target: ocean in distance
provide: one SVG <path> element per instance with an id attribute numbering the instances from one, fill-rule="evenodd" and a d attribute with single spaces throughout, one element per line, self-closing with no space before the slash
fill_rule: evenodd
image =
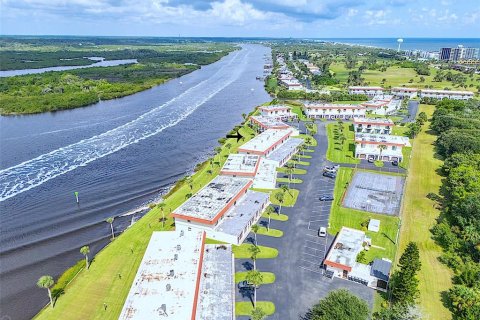
<path id="1" fill-rule="evenodd" d="M 480 38 L 402 38 L 404 41 L 401 46 L 401 50 L 412 50 L 437 51 L 443 47 L 455 47 L 462 44 L 465 47 L 473 47 L 480 48 Z M 397 40 L 399 38 L 320 38 L 317 40 L 332 41 L 340 43 L 361 45 L 392 49 L 397 49 L 398 45 Z"/>

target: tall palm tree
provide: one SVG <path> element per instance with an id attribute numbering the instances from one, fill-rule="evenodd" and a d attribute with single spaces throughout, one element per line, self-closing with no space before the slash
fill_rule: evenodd
<path id="1" fill-rule="evenodd" d="M 164 228 L 165 224 L 165 218 L 164 209 L 166 205 L 163 201 L 156 206 L 161 210 L 162 216 L 162 228 Z"/>
<path id="2" fill-rule="evenodd" d="M 246 279 L 248 283 L 252 284 L 252 285 L 254 289 L 254 300 L 253 305 L 255 309 L 256 305 L 257 297 L 256 292 L 258 288 L 263 282 L 263 276 L 259 271 L 255 270 L 251 270 L 247 272 Z"/>
<path id="3" fill-rule="evenodd" d="M 292 196 L 292 195 L 288 186 L 284 185 L 283 184 L 281 188 L 283 192 L 283 193 L 287 193 L 286 192 Z"/>
<path id="4" fill-rule="evenodd" d="M 284 199 L 284 194 L 283 192 L 279 192 L 275 194 L 275 198 L 278 202 L 279 200 L 280 205 L 278 214 L 280 214 L 282 206 Z"/>
<path id="5" fill-rule="evenodd" d="M 268 220 L 267 231 L 269 231 L 269 228 L 271 220 L 271 214 L 272 214 L 274 210 L 272 206 L 268 206 L 266 210 L 265 211 L 268 216 Z"/>
<path id="6" fill-rule="evenodd" d="M 378 145 L 378 148 L 380 152 L 379 159 L 380 160 L 382 160 L 382 154 L 383 150 L 387 149 L 387 146 L 385 145 Z"/>
<path id="7" fill-rule="evenodd" d="M 250 246 L 249 245 L 248 250 L 251 256 L 252 262 L 253 260 L 254 270 L 256 270 L 256 261 L 257 257 L 260 252 L 261 251 L 259 247 L 255 245 L 256 246 Z"/>
<path id="8" fill-rule="evenodd" d="M 260 228 L 257 224 L 253 225 L 252 224 L 251 230 L 254 234 L 255 244 L 256 247 L 257 245 L 257 234 Z"/>
<path id="9" fill-rule="evenodd" d="M 54 307 L 53 300 L 50 288 L 54 285 L 54 281 L 52 277 L 49 275 L 45 275 L 41 277 L 40 277 L 38 281 L 37 282 L 37 286 L 41 288 L 47 289 L 50 301 L 50 304 L 52 308 Z"/>
<path id="10" fill-rule="evenodd" d="M 89 267 L 89 261 L 88 254 L 90 253 L 90 249 L 89 246 L 84 246 L 80 248 L 80 253 L 84 255 L 85 256 L 86 264 L 86 268 L 88 271 Z"/>
<path id="11" fill-rule="evenodd" d="M 114 231 L 113 227 L 114 217 L 110 217 L 106 219 L 105 222 L 109 223 L 111 228 L 112 241 L 114 239 L 115 239 Z"/>

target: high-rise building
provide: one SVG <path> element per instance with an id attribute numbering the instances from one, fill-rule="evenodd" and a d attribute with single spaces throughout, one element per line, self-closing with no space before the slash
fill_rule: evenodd
<path id="1" fill-rule="evenodd" d="M 480 59 L 480 48 L 466 48 L 461 45 L 457 46 L 459 47 L 453 48 L 441 48 L 439 54 L 440 56 L 440 60 L 444 61 L 448 61 L 455 62 L 462 60 L 473 60 Z"/>

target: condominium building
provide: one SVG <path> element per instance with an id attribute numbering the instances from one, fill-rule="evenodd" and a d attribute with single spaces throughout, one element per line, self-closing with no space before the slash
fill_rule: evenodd
<path id="1" fill-rule="evenodd" d="M 222 175 L 215 178 L 209 183 L 180 206 L 173 211 L 172 215 L 175 219 L 175 225 L 177 230 L 191 231 L 205 231 L 208 237 L 217 240 L 237 245 L 241 244 L 249 233 L 252 225 L 256 223 L 269 203 L 269 194 L 248 190 L 253 183 L 252 179 L 227 176 Z"/>
<path id="2" fill-rule="evenodd" d="M 277 148 L 286 141 L 293 134 L 291 129 L 280 130 L 276 129 L 268 129 L 255 137 L 238 148 L 238 153 L 252 154 L 256 154 L 262 156 L 266 156 Z"/>
<path id="3" fill-rule="evenodd" d="M 193 319 L 198 320 L 208 320 L 212 319 L 227 320 L 235 319 L 234 303 L 235 299 L 234 263 L 231 245 L 210 245 L 205 243 L 206 237 L 205 232 L 166 231 L 162 232 L 153 232 L 118 320 L 170 319 L 177 320 Z"/>
<path id="4" fill-rule="evenodd" d="M 420 97 L 423 98 L 445 99 L 464 100 L 472 99 L 474 97 L 474 93 L 470 91 L 462 91 L 440 90 L 431 90 L 423 89 L 420 93 Z"/>
<path id="5" fill-rule="evenodd" d="M 260 132 L 262 132 L 269 129 L 286 129 L 290 128 L 290 126 L 284 122 L 273 117 L 260 115 L 262 116 L 250 116 L 249 119 L 249 123 L 251 127 L 253 127 Z"/>
<path id="6" fill-rule="evenodd" d="M 384 91 L 384 88 L 380 87 L 356 86 L 350 86 L 348 89 L 348 93 L 351 94 L 359 94 L 366 95 L 370 97 L 373 97 L 377 95 L 383 95 Z"/>
<path id="7" fill-rule="evenodd" d="M 354 131 L 356 133 L 366 133 L 383 134 L 387 134 L 387 135 L 391 134 L 392 130 L 395 125 L 391 119 L 383 118 L 378 118 L 374 119 L 368 118 L 360 118 L 356 117 L 353 119 Z"/>
<path id="8" fill-rule="evenodd" d="M 395 160 L 399 162 L 403 160 L 403 156 L 402 151 L 403 147 L 411 147 L 408 137 L 381 134 L 355 133 L 355 154 L 358 159 L 369 159 L 385 161 L 391 161 Z"/>
<path id="9" fill-rule="evenodd" d="M 396 97 L 401 98 L 413 98 L 417 96 L 419 90 L 416 88 L 396 87 L 395 87 L 391 89 L 391 93 Z"/>
<path id="10" fill-rule="evenodd" d="M 457 62 L 463 60 L 480 60 L 480 48 L 464 47 L 460 45 L 454 48 L 441 48 L 439 56 L 440 60 L 453 62 Z"/>
<path id="11" fill-rule="evenodd" d="M 276 119 L 283 120 L 287 120 L 292 119 L 297 117 L 297 115 L 291 111 L 291 107 L 290 107 L 286 105 L 268 105 L 264 106 L 257 107 L 260 112 L 262 116 L 264 116 Z"/>
<path id="12" fill-rule="evenodd" d="M 221 175 L 229 175 L 235 177 L 255 177 L 259 167 L 260 163 L 260 156 L 256 155 L 240 154 L 230 154 L 220 172 Z"/>
<path id="13" fill-rule="evenodd" d="M 373 99 L 363 103 L 360 105 L 365 107 L 368 112 L 379 115 L 383 115 L 392 114 L 400 108 L 401 104 L 401 100 L 395 98 L 391 95 L 380 95 L 373 97 Z"/>
<path id="14" fill-rule="evenodd" d="M 304 110 L 306 115 L 310 118 L 319 119 L 319 118 L 330 119 L 347 119 L 355 117 L 365 117 L 366 113 L 366 107 L 359 105 L 325 104 L 309 103 L 305 105 Z"/>

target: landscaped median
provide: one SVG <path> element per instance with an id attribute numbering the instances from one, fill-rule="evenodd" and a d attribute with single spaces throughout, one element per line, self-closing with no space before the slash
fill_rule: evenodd
<path id="1" fill-rule="evenodd" d="M 249 248 L 255 245 L 252 244 L 244 243 L 239 246 L 233 246 L 232 250 L 234 254 L 234 257 L 238 259 L 250 259 L 252 255 L 250 250 Z M 278 255 L 278 250 L 274 248 L 259 245 L 257 246 L 260 250 L 260 251 L 256 257 L 258 259 L 265 259 L 276 258 Z"/>
<path id="2" fill-rule="evenodd" d="M 252 314 L 253 306 L 251 302 L 247 301 L 244 301 L 240 302 L 236 302 L 235 307 L 235 312 L 237 316 L 249 316 Z M 256 307 L 262 309 L 265 313 L 267 315 L 271 315 L 275 313 L 275 306 L 273 302 L 267 301 L 257 301 L 257 303 Z"/>
<path id="3" fill-rule="evenodd" d="M 262 276 L 262 285 L 265 284 L 270 284 L 275 282 L 276 277 L 274 273 L 270 272 L 260 272 Z M 248 272 L 236 272 L 235 275 L 235 283 L 238 283 L 242 281 L 245 281 L 247 276 Z"/>

